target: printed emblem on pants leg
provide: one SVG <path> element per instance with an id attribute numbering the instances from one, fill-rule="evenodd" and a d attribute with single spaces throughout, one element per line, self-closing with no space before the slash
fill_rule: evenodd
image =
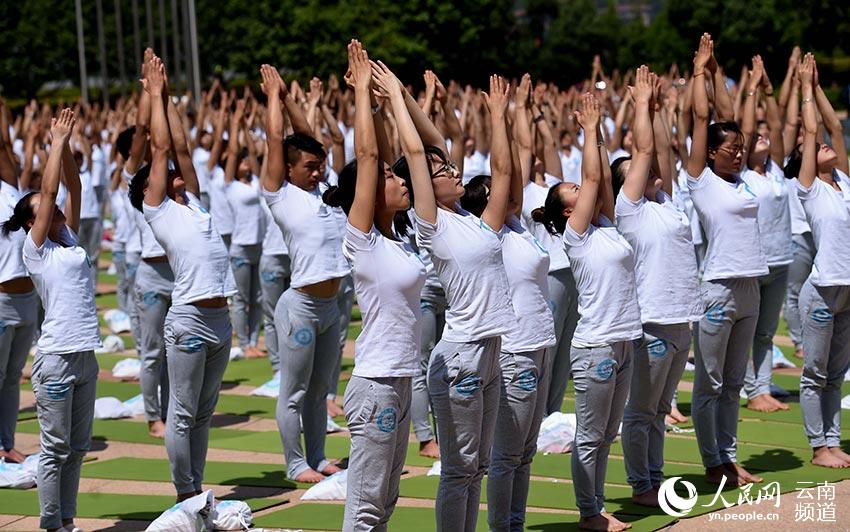
<path id="1" fill-rule="evenodd" d="M 470 396 L 482 388 L 482 379 L 477 375 L 471 375 L 466 377 L 465 377 L 459 382 L 455 386 L 456 391 L 463 396 Z"/>
<path id="2" fill-rule="evenodd" d="M 389 433 L 394 431 L 397 425 L 397 410 L 391 407 L 387 407 L 377 414 L 375 421 L 378 427 L 382 432 Z"/>
<path id="3" fill-rule="evenodd" d="M 248 259 L 241 257 L 232 257 L 231 259 L 231 263 L 234 268 L 239 268 L 248 265 L 249 263 Z"/>
<path id="4" fill-rule="evenodd" d="M 663 357 L 667 354 L 668 350 L 668 345 L 666 340 L 660 339 L 655 339 L 647 344 L 647 349 L 648 353 L 651 357 L 658 358 Z"/>
<path id="5" fill-rule="evenodd" d="M 303 327 L 293 332 L 292 336 L 297 345 L 303 347 L 310 345 L 314 339 L 314 334 L 311 328 L 307 327 Z"/>
<path id="6" fill-rule="evenodd" d="M 44 386 L 48 397 L 52 400 L 60 400 L 64 399 L 68 392 L 70 388 L 70 384 L 66 383 L 58 382 L 60 383 L 46 383 Z"/>
<path id="7" fill-rule="evenodd" d="M 274 271 L 263 270 L 265 271 L 261 271 L 261 277 L 264 283 L 272 283 L 276 282 L 279 278 L 278 274 Z"/>
<path id="8" fill-rule="evenodd" d="M 181 340 L 176 346 L 180 350 L 189 353 L 194 353 L 199 352 L 203 348 L 204 342 L 202 338 L 196 336 L 192 336 Z"/>
<path id="9" fill-rule="evenodd" d="M 613 376 L 617 363 L 615 360 L 608 358 L 610 359 L 605 359 L 598 363 L 596 367 L 596 373 L 598 378 L 602 380 L 608 380 Z"/>
<path id="10" fill-rule="evenodd" d="M 143 294 L 142 300 L 144 305 L 149 307 L 154 306 L 157 302 L 158 298 L 158 294 L 154 291 L 148 291 Z"/>
<path id="11" fill-rule="evenodd" d="M 814 310 L 811 316 L 814 321 L 822 324 L 830 322 L 833 318 L 833 313 L 829 309 L 825 307 L 821 307 Z"/>
<path id="12" fill-rule="evenodd" d="M 725 308 L 721 304 L 717 304 L 712 306 L 705 312 L 705 316 L 708 321 L 712 323 L 717 324 L 721 323 L 725 318 Z"/>
<path id="13" fill-rule="evenodd" d="M 532 369 L 527 369 L 519 374 L 517 377 L 517 386 L 522 389 L 526 391 L 533 391 L 537 388 L 538 378 L 536 372 Z"/>
<path id="14" fill-rule="evenodd" d="M 0 336 L 2 336 L 4 334 L 8 327 L 7 323 L 4 321 L 0 320 Z"/>

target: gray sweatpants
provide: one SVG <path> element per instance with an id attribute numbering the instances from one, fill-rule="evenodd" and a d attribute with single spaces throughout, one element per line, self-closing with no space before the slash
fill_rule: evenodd
<path id="1" fill-rule="evenodd" d="M 502 351 L 500 358 L 501 377 L 500 398 L 487 485 L 488 520 L 490 531 L 507 531 L 522 532 L 524 527 L 530 475 L 530 467 L 537 448 L 537 438 L 546 406 L 548 379 L 546 374 L 548 349 L 543 348 L 536 351 L 512 354 Z"/>
<path id="2" fill-rule="evenodd" d="M 103 233 L 103 226 L 101 218 L 84 218 L 80 220 L 78 236 L 79 243 L 86 252 L 91 261 L 92 265 L 91 271 L 92 273 L 93 286 L 97 287 L 97 267 Z"/>
<path id="3" fill-rule="evenodd" d="M 130 319 L 131 329 L 131 333 L 138 352 L 139 346 L 141 342 L 140 337 L 140 330 L 137 305 L 137 301 L 135 291 L 135 285 L 138 268 L 141 258 L 140 253 L 135 252 L 131 253 L 126 253 L 125 257 L 126 271 L 127 295 L 128 299 L 127 302 L 128 306 L 126 311 Z"/>
<path id="4" fill-rule="evenodd" d="M 671 412 L 673 397 L 687 361 L 691 340 L 690 323 L 664 325 L 646 322 L 643 326 L 644 336 L 639 347 L 635 350 L 630 392 L 623 415 L 622 438 L 627 479 L 635 494 L 642 494 L 663 483 L 663 450 L 666 427 L 665 416 Z"/>
<path id="5" fill-rule="evenodd" d="M 259 337 L 260 322 L 262 314 L 260 276 L 260 260 L 262 249 L 262 244 L 246 246 L 233 243 L 230 247 L 229 254 L 237 292 L 233 297 L 232 314 L 232 321 L 240 348 L 257 345 Z"/>
<path id="6" fill-rule="evenodd" d="M 549 290 L 550 304 L 553 311 L 557 344 L 550 349 L 547 372 L 551 377 L 547 396 L 546 411 L 547 415 L 561 410 L 570 372 L 571 343 L 578 321 L 579 316 L 577 307 L 578 299 L 578 294 L 573 276 L 570 267 L 556 271 L 550 272 L 547 278 Z"/>
<path id="7" fill-rule="evenodd" d="M 159 388 L 167 389 L 169 385 L 168 378 L 163 379 L 162 365 L 166 363 L 166 344 L 163 334 L 167 314 L 171 306 L 171 296 L 174 285 L 174 274 L 167 262 L 152 263 L 141 261 L 137 270 L 135 291 L 139 332 L 138 350 L 142 363 L 140 382 L 145 408 L 146 421 L 162 420 L 162 412 L 167 410 L 167 405 L 160 405 L 160 395 Z"/>
<path id="8" fill-rule="evenodd" d="M 757 278 L 704 281 L 701 285 L 702 299 L 706 310 L 695 331 L 695 373 L 692 406 L 692 416 L 696 435 L 703 463 L 706 468 L 736 462 L 736 442 L 738 415 L 740 400 L 739 394 L 743 384 L 757 322 L 760 303 L 760 292 Z"/>
<path id="9" fill-rule="evenodd" d="M 343 531 L 385 531 L 399 496 L 399 484 L 405 460 L 410 427 L 411 377 L 371 378 L 352 376 L 347 386 L 344 397 L 344 408 L 351 437 L 351 447 L 348 468 L 348 479 Z"/>
<path id="10" fill-rule="evenodd" d="M 803 285 L 808 278 L 812 269 L 816 248 L 811 231 L 801 235 L 793 234 L 792 239 L 793 261 L 789 267 L 787 288 L 785 301 L 784 316 L 788 326 L 789 335 L 794 344 L 796 349 L 800 349 L 802 345 L 802 334 L 803 322 L 801 318 L 800 292 Z"/>
<path id="11" fill-rule="evenodd" d="M 336 297 L 326 298 L 313 297 L 291 287 L 280 297 L 275 312 L 275 319 L 279 342 L 281 371 L 280 388 L 276 411 L 277 422 L 284 450 L 288 476 L 292 479 L 311 468 L 320 472 L 329 464 L 324 453 L 327 412 L 326 397 L 330 388 L 334 368 L 339 359 L 339 308 Z M 301 444 L 301 434 L 302 424 L 306 449 L 306 456 Z"/>
<path id="12" fill-rule="evenodd" d="M 99 368 L 93 351 L 64 354 L 38 353 L 33 363 L 32 381 L 40 432 L 40 451 L 37 481 L 40 505 L 40 528 L 53 529 L 62 527 L 62 519 L 73 519 L 76 515 L 76 505 L 82 460 L 90 447 L 97 377 Z"/>
<path id="13" fill-rule="evenodd" d="M 342 356 L 348 333 L 348 327 L 350 323 L 354 300 L 354 289 L 353 278 L 350 274 L 342 279 L 337 297 L 340 315 L 339 334 L 339 357 L 332 378 L 332 383 L 326 398 L 333 401 L 336 397 L 341 370 Z"/>
<path id="14" fill-rule="evenodd" d="M 264 320 L 263 324 L 266 349 L 273 372 L 277 372 L 280 368 L 280 360 L 279 345 L 274 318 L 275 308 L 283 292 L 289 288 L 291 272 L 290 265 L 290 257 L 286 255 L 270 255 L 262 254 L 260 260 L 260 277 L 261 297 Z"/>
<path id="15" fill-rule="evenodd" d="M 441 339 L 445 323 L 445 312 L 447 305 L 443 289 L 423 289 L 420 305 L 422 316 L 421 320 L 422 330 L 420 340 L 420 365 L 421 373 L 413 378 L 413 390 L 411 410 L 411 419 L 416 439 L 419 443 L 434 440 L 434 434 L 429 413 L 431 404 L 428 390 L 427 375 L 431 354 L 437 342 Z"/>
<path id="16" fill-rule="evenodd" d="M 168 378 L 171 383 L 166 430 L 165 443 L 171 467 L 172 479 L 178 495 L 201 491 L 208 446 L 208 436 L 211 419 L 217 402 L 223 376 L 228 363 L 232 339 L 232 329 L 227 307 L 215 308 L 202 308 L 189 304 L 172 306 L 168 312 L 164 331 L 168 361 Z"/>
<path id="17" fill-rule="evenodd" d="M 39 299 L 36 292 L 34 290 L 23 294 L 12 294 L 0 293 L 0 449 L 9 450 L 15 448 L 15 431 L 19 408 L 20 390 L 20 380 L 36 331 L 38 315 Z"/>
<path id="18" fill-rule="evenodd" d="M 805 354 L 803 371 L 800 382 L 800 401 L 805 431 L 811 447 L 840 447 L 841 386 L 845 375 L 850 367 L 850 286 L 815 287 L 808 280 L 803 286 L 800 295 L 800 309 L 803 320 L 803 346 Z"/>
<path id="19" fill-rule="evenodd" d="M 752 360 L 747 365 L 744 385 L 744 389 L 749 399 L 766 394 L 770 394 L 770 390 L 773 361 L 773 338 L 777 329 L 783 304 L 788 280 L 788 266 L 771 267 L 768 274 L 759 278 L 760 303 L 758 316 L 752 348 Z"/>
<path id="20" fill-rule="evenodd" d="M 591 517 L 604 511 L 604 483 L 607 469 L 610 447 L 617 435 L 630 387 L 634 341 L 624 341 L 601 347 L 583 348 L 573 347 L 571 351 L 571 372 L 576 392 L 576 429 L 572 453 L 572 475 L 577 504 L 582 518 Z"/>
<path id="21" fill-rule="evenodd" d="M 500 373 L 499 362 L 501 337 L 492 337 L 473 342 L 457 343 L 443 339 L 434 347 L 428 372 L 428 385 L 436 419 L 441 459 L 441 473 L 436 501 L 437 531 L 461 531 L 470 532 L 475 530 L 479 509 L 481 481 L 489 467 L 491 450 L 499 406 Z"/>
<path id="22" fill-rule="evenodd" d="M 112 254 L 112 263 L 115 268 L 117 283 L 117 294 L 118 308 L 123 311 L 129 313 L 129 308 L 128 304 L 129 298 L 129 291 L 132 286 L 127 283 L 127 273 L 126 254 L 124 248 L 124 243 L 113 243 Z"/>

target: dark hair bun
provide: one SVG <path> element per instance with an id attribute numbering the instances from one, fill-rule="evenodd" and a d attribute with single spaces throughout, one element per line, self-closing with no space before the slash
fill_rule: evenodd
<path id="1" fill-rule="evenodd" d="M 546 220 L 545 211 L 544 207 L 539 207 L 532 210 L 531 214 L 533 221 L 539 223 L 544 224 Z"/>
<path id="2" fill-rule="evenodd" d="M 324 203 L 332 207 L 341 207 L 341 204 L 338 192 L 340 187 L 335 186 L 331 186 L 322 194 L 322 199 Z"/>

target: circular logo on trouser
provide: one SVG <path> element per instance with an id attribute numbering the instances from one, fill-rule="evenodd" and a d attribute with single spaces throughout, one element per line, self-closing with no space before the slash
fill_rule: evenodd
<path id="1" fill-rule="evenodd" d="M 596 373 L 598 378 L 602 380 L 606 380 L 610 379 L 613 375 L 617 364 L 615 360 L 608 358 L 610 359 L 605 359 L 598 363 L 596 367 Z"/>
<path id="2" fill-rule="evenodd" d="M 382 432 L 389 433 L 395 430 L 397 423 L 397 414 L 395 409 L 391 407 L 387 407 L 377 414 L 375 423 Z"/>
<path id="3" fill-rule="evenodd" d="M 663 357 L 667 354 L 668 350 L 668 346 L 667 342 L 663 339 L 655 339 L 647 344 L 647 350 L 649 355 L 654 358 L 659 358 Z"/>
<path id="4" fill-rule="evenodd" d="M 659 506 L 668 515 L 675 517 L 684 517 L 690 512 L 697 502 L 697 491 L 694 485 L 690 481 L 681 480 L 681 477 L 671 477 L 663 482 L 659 488 L 658 499 Z M 675 485 L 680 479 L 688 494 L 686 498 L 680 497 L 675 491 Z"/>
<path id="5" fill-rule="evenodd" d="M 307 327 L 303 327 L 293 332 L 293 338 L 297 345 L 304 347 L 309 345 L 313 342 L 314 336 L 313 330 Z"/>

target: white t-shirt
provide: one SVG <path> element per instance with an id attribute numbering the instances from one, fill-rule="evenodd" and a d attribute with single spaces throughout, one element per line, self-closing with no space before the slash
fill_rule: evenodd
<path id="1" fill-rule="evenodd" d="M 23 261 L 22 250 L 26 236 L 26 232 L 22 228 L 4 237 L 0 232 L 0 283 L 14 279 L 28 277 L 29 275 Z M 12 216 L 15 206 L 22 196 L 17 188 L 0 179 L 0 221 L 8 220 Z"/>
<path id="2" fill-rule="evenodd" d="M 563 237 L 570 260 L 578 294 L 578 310 L 580 317 L 572 341 L 573 347 L 597 347 L 641 338 L 643 334 L 640 310 L 636 293 L 634 255 L 630 246 L 608 219 L 600 215 L 600 227 L 590 225 L 584 234 L 580 235 L 567 223 Z"/>
<path id="3" fill-rule="evenodd" d="M 150 227 L 145 218 L 144 214 L 135 209 L 131 203 L 128 211 L 130 214 L 138 232 L 141 249 L 141 257 L 145 259 L 161 257 L 166 255 L 165 251 L 155 237 Z M 124 168 L 122 175 L 129 185 L 135 175 L 129 174 Z"/>
<path id="4" fill-rule="evenodd" d="M 786 179 L 786 186 L 789 192 L 789 206 L 791 222 L 791 232 L 795 235 L 801 235 L 811 231 L 806 215 L 799 197 L 797 193 L 797 178 Z"/>
<path id="5" fill-rule="evenodd" d="M 547 279 L 549 268 L 549 253 L 531 233 L 520 225 L 519 220 L 514 218 L 501 229 L 502 252 L 516 323 L 503 337 L 501 350 L 510 353 L 520 353 L 533 351 L 555 345 L 556 340 Z"/>
<path id="6" fill-rule="evenodd" d="M 62 228 L 61 244 L 47 238 L 40 248 L 36 246 L 31 236 L 27 235 L 23 245 L 23 259 L 44 308 L 45 314 L 38 343 L 38 351 L 50 354 L 63 354 L 94 350 L 101 346 L 99 327 L 95 303 L 95 294 L 92 282 L 90 259 L 84 249 L 77 244 L 77 236 L 66 226 Z"/>
<path id="7" fill-rule="evenodd" d="M 265 220 L 260 203 L 260 185 L 258 176 L 252 176 L 250 185 L 236 179 L 225 185 L 225 195 L 234 213 L 233 219 L 234 223 L 232 237 L 232 243 L 244 246 L 255 245 L 261 243 L 265 235 Z"/>
<path id="8" fill-rule="evenodd" d="M 343 253 L 351 264 L 355 290 L 363 317 L 362 322 L 363 328 L 355 343 L 355 364 L 352 375 L 372 378 L 383 377 L 411 377 L 419 375 L 421 371 L 419 359 L 421 324 L 420 293 L 425 281 L 425 267 L 411 248 L 401 242 L 385 238 L 375 227 L 367 234 L 348 224 L 343 243 Z"/>
<path id="9" fill-rule="evenodd" d="M 261 206 L 264 214 L 266 230 L 262 244 L 262 254 L 269 256 L 280 255 L 288 255 L 288 249 L 285 242 L 280 228 L 274 220 L 266 202 L 265 198 L 261 195 Z"/>
<path id="10" fill-rule="evenodd" d="M 707 237 L 708 245 L 705 260 L 703 279 L 707 281 L 723 279 L 751 278 L 765 275 L 769 272 L 762 246 L 758 223 L 759 202 L 753 190 L 740 178 L 733 183 L 728 182 L 715 174 L 710 168 L 706 167 L 699 178 L 688 177 L 688 185 L 692 199 Z"/>
<path id="11" fill-rule="evenodd" d="M 462 183 L 465 185 L 474 177 L 478 175 L 490 175 L 490 154 L 485 155 L 479 151 L 475 151 L 470 157 L 464 156 L 464 165 L 462 179 Z"/>
<path id="12" fill-rule="evenodd" d="M 703 244 L 702 230 L 699 218 L 690 195 L 690 191 L 687 182 L 687 173 L 686 169 L 680 166 L 678 170 L 677 178 L 672 181 L 673 189 L 673 199 L 677 206 L 687 214 L 689 221 L 693 245 L 699 245 Z"/>
<path id="13" fill-rule="evenodd" d="M 821 287 L 830 286 L 850 286 L 850 212 L 847 207 L 850 200 L 850 191 L 844 188 L 839 192 L 819 178 L 815 178 L 813 185 L 808 189 L 798 182 L 797 191 L 811 228 L 814 241 L 817 250 L 810 278 L 813 285 Z"/>
<path id="14" fill-rule="evenodd" d="M 543 207 L 551 187 L 562 182 L 558 179 L 546 174 L 545 187 L 530 180 L 523 189 L 523 200 L 521 216 L 522 225 L 549 251 L 550 257 L 549 271 L 552 272 L 571 267 L 560 237 L 549 232 L 544 225 L 533 220 L 532 213 L 536 208 Z"/>
<path id="15" fill-rule="evenodd" d="M 414 215 L 418 246 L 428 249 L 439 279 L 445 291 L 448 306 L 443 339 L 454 342 L 470 342 L 506 334 L 517 324 L 510 298 L 510 290 L 503 259 L 500 236 L 477 217 L 458 207 L 458 213 L 438 208 L 436 223 L 432 224 Z"/>
<path id="16" fill-rule="evenodd" d="M 220 235 L 231 235 L 234 230 L 234 214 L 232 208 L 225 192 L 224 170 L 220 166 L 216 166 L 212 171 L 212 175 L 209 180 L 210 186 L 208 193 L 210 200 L 210 208 L 214 224 L 216 229 Z"/>
<path id="17" fill-rule="evenodd" d="M 742 174 L 741 178 L 757 196 L 759 204 L 758 217 L 758 223 L 763 249 L 769 267 L 788 265 L 793 261 L 791 242 L 791 212 L 789 204 L 789 194 L 784 175 L 781 168 L 772 161 L 768 164 L 765 177 L 750 169 L 745 170 Z"/>
<path id="18" fill-rule="evenodd" d="M 157 239 L 166 252 L 169 264 L 174 274 L 174 288 L 172 294 L 172 305 L 189 304 L 200 300 L 231 296 L 237 292 L 226 247 L 213 225 L 211 216 L 194 195 L 186 192 L 187 205 L 181 205 L 167 197 L 156 208 L 143 203 L 144 215 Z"/>
<path id="19" fill-rule="evenodd" d="M 582 152 L 579 148 L 572 146 L 568 155 L 564 150 L 559 150 L 559 155 L 562 171 L 565 181 L 576 183 L 581 183 L 581 174 Z"/>
<path id="20" fill-rule="evenodd" d="M 113 241 L 118 243 L 125 244 L 131 238 L 131 234 L 135 227 L 135 223 L 128 216 L 127 206 L 129 203 L 127 192 L 121 188 L 117 188 L 109 193 L 110 208 L 114 225 L 113 237 Z"/>
<path id="21" fill-rule="evenodd" d="M 699 288 L 697 263 L 691 238 L 690 224 L 686 213 L 681 211 L 664 191 L 658 191 L 656 202 L 648 201 L 643 195 L 637 203 L 629 199 L 621 189 L 616 201 L 615 210 L 617 228 L 634 251 L 634 272 L 642 323 L 675 324 L 697 321 L 702 317 L 703 309 Z"/>
<path id="22" fill-rule="evenodd" d="M 291 260 L 291 287 L 298 288 L 333 279 L 344 277 L 350 273 L 350 268 L 342 253 L 342 242 L 343 238 L 336 212 L 322 201 L 318 188 L 312 192 L 305 191 L 285 180 L 277 192 L 263 191 L 263 195 L 275 221 L 281 229 Z"/>
<path id="23" fill-rule="evenodd" d="M 192 162 L 198 179 L 200 192 L 204 193 L 209 191 L 209 173 L 207 170 L 207 166 L 211 153 L 198 145 L 192 152 Z"/>

